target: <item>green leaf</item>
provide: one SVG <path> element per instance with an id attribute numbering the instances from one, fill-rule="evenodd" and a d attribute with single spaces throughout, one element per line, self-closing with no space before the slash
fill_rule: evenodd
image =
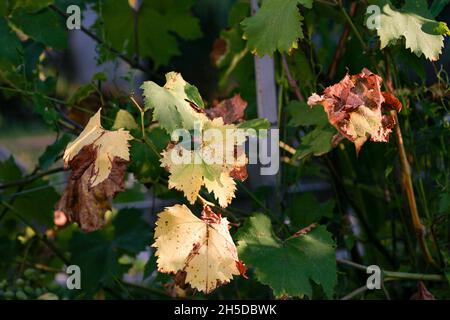
<path id="1" fill-rule="evenodd" d="M 3 268 L 0 268 L 0 278 L 5 279 L 7 275 L 2 273 L 1 271 L 9 267 L 13 264 L 16 257 L 17 256 L 18 256 L 20 251 L 18 250 L 20 245 L 18 241 L 19 240 L 12 240 L 5 236 L 0 236 L 0 255 L 3 259 L 0 259 L 0 266 Z"/>
<path id="2" fill-rule="evenodd" d="M 306 234 L 282 240 L 275 235 L 269 218 L 262 214 L 256 214 L 248 219 L 245 224 L 237 233 L 239 257 L 249 266 L 255 268 L 255 274 L 258 281 L 271 287 L 276 297 L 288 296 L 295 297 L 312 296 L 312 288 L 311 281 L 321 285 L 326 295 L 331 298 L 336 281 L 335 247 L 334 242 L 324 226 L 319 226 Z"/>
<path id="3" fill-rule="evenodd" d="M 450 193 L 442 193 L 440 197 L 438 213 L 450 213 Z"/>
<path id="4" fill-rule="evenodd" d="M 128 111 L 121 109 L 117 112 L 116 116 L 112 129 L 116 130 L 122 128 L 129 130 L 132 130 L 139 129 L 139 125 L 138 125 L 133 117 Z"/>
<path id="5" fill-rule="evenodd" d="M 20 11 L 14 12 L 12 19 L 13 23 L 24 33 L 33 39 L 55 49 L 62 50 L 66 48 L 67 42 L 67 30 L 64 19 L 55 12 L 49 9 L 45 9 L 35 13 L 29 13 L 25 11 Z"/>
<path id="6" fill-rule="evenodd" d="M 102 72 L 98 72 L 94 74 L 92 78 L 92 81 L 107 81 L 107 77 L 106 73 Z"/>
<path id="7" fill-rule="evenodd" d="M 103 285 L 109 285 L 120 279 L 131 265 L 119 263 L 120 256 L 125 253 L 134 255 L 144 250 L 151 242 L 152 235 L 150 227 L 143 219 L 141 211 L 133 209 L 124 209 L 119 212 L 112 222 L 113 228 L 109 226 L 99 231 L 89 233 L 75 232 L 69 244 L 69 249 L 72 254 L 71 258 L 71 262 L 80 266 L 82 273 L 82 289 L 88 294 L 92 294 Z"/>
<path id="8" fill-rule="evenodd" d="M 141 88 L 144 90 L 145 102 L 145 107 L 154 109 L 154 117 L 159 123 L 161 127 L 165 129 L 170 135 L 174 130 L 183 128 L 187 130 L 193 129 L 197 124 L 201 126 L 203 122 L 208 120 L 205 114 L 199 112 L 192 107 L 190 102 L 196 103 L 192 99 L 202 99 L 199 95 L 192 95 L 193 90 L 191 85 L 185 81 L 179 73 L 173 72 L 166 73 L 166 83 L 163 88 L 154 82 L 150 81 L 144 82 Z M 186 92 L 190 93 L 189 97 Z"/>
<path id="9" fill-rule="evenodd" d="M 2 17 L 6 15 L 7 15 L 8 11 L 9 8 L 8 3 L 7 1 L 1 1 L 0 4 L 0 16 L 2 16 Z"/>
<path id="10" fill-rule="evenodd" d="M 299 3 L 307 8 L 312 8 L 312 0 L 265 0 L 262 5 L 259 11 L 253 16 L 245 19 L 242 23 L 244 31 L 244 36 L 248 41 L 248 46 L 252 52 L 261 57 L 266 54 L 271 55 L 277 50 L 281 52 L 286 52 L 291 50 L 297 48 L 297 41 L 304 37 L 301 29 L 303 17 L 300 14 L 298 7 Z"/>
<path id="11" fill-rule="evenodd" d="M 44 51 L 45 51 L 45 47 L 42 43 L 36 42 L 32 40 L 29 40 L 23 43 L 24 51 L 24 55 L 25 73 L 28 79 L 35 79 L 38 75 L 38 69 L 39 59 Z"/>
<path id="12" fill-rule="evenodd" d="M 396 9 L 389 0 L 378 0 L 373 2 L 381 7 L 380 22 L 380 26 L 377 30 L 381 43 L 381 50 L 389 44 L 401 38 L 405 38 L 405 46 L 418 56 L 424 55 L 428 60 L 436 61 L 441 53 L 444 42 L 444 37 L 436 30 L 439 26 L 438 22 L 433 20 L 433 16 L 428 9 L 428 5 L 426 0 L 406 1 L 402 9 Z"/>
<path id="13" fill-rule="evenodd" d="M 10 68 L 11 70 L 13 65 L 18 65 L 21 61 L 22 46 L 20 41 L 17 37 L 13 30 L 9 26 L 7 20 L 0 16 L 0 37 L 3 43 L 8 45 L 0 45 L 0 65 L 1 69 Z M 2 73 L 6 70 L 2 70 L 0 73 Z"/>
<path id="14" fill-rule="evenodd" d="M 253 129 L 257 131 L 260 130 L 266 129 L 266 130 L 270 128 L 270 122 L 265 118 L 258 118 L 256 119 L 248 120 L 241 123 L 238 126 L 239 129 Z"/>
<path id="15" fill-rule="evenodd" d="M 147 135 L 148 139 L 147 143 L 144 143 L 137 140 L 132 140 L 130 143 L 130 150 L 131 162 L 129 166 L 129 171 L 133 173 L 136 178 L 142 183 L 150 183 L 158 179 L 164 171 L 162 167 L 159 166 L 159 155 L 167 145 L 170 140 L 169 136 L 162 129 L 157 127 L 149 131 Z"/>
<path id="16" fill-rule="evenodd" d="M 62 154 L 66 147 L 68 143 L 72 140 L 71 136 L 67 134 L 64 134 L 58 138 L 52 145 L 47 146 L 47 147 L 44 152 L 39 158 L 39 165 L 42 171 L 47 169 L 54 164 L 58 157 Z"/>
<path id="17" fill-rule="evenodd" d="M 50 125 L 55 127 L 57 122 L 59 118 L 59 114 L 55 109 L 53 103 L 51 102 L 42 95 L 38 94 L 37 94 L 32 97 L 32 103 L 33 111 L 40 115 L 46 124 Z"/>
<path id="18" fill-rule="evenodd" d="M 8 182 L 12 182 L 12 181 L 21 179 L 22 177 L 22 173 L 18 166 L 17 165 L 12 155 L 9 159 L 2 162 L 0 162 L 0 182 L 4 183 Z"/>
<path id="19" fill-rule="evenodd" d="M 445 35 L 450 36 L 450 30 L 445 22 L 439 22 L 437 27 L 433 30 L 437 33 L 441 35 Z"/>
<path id="20" fill-rule="evenodd" d="M 230 90 L 230 83 L 235 90 L 235 91 L 241 94 L 242 97 L 251 104 L 251 101 L 255 100 L 255 89 L 254 66 L 253 58 L 246 46 L 246 41 L 242 37 L 241 27 L 237 25 L 221 32 L 221 37 L 216 44 L 215 50 L 213 50 L 212 55 L 214 64 L 220 69 L 221 73 L 219 81 L 219 88 L 222 90 Z"/>
<path id="21" fill-rule="evenodd" d="M 16 195 L 18 196 L 13 203 L 13 207 L 29 221 L 36 221 L 44 225 L 49 226 L 53 226 L 53 217 L 54 205 L 58 200 L 59 196 L 57 192 L 50 186 L 48 182 L 42 179 L 38 179 L 22 187 L 20 190 L 18 186 L 13 186 L 2 190 L 1 196 L 5 201 L 9 201 Z M 17 181 L 23 179 L 22 173 L 12 157 L 5 161 L 0 163 L 0 182 L 3 183 Z M 0 204 L 0 213 L 5 207 Z M 41 196 L 45 193 L 45 197 Z"/>
<path id="22" fill-rule="evenodd" d="M 173 56 L 180 55 L 180 50 L 178 45 L 177 36 L 185 40 L 192 40 L 201 37 L 201 32 L 198 19 L 193 17 L 190 12 L 193 2 L 192 0 L 167 0 L 165 1 L 146 1 L 141 7 L 139 11 L 138 28 L 138 39 L 139 53 L 141 57 L 150 57 L 154 62 L 156 67 L 167 64 Z M 102 4 L 101 16 L 104 26 L 104 32 L 106 39 L 114 48 L 131 56 L 135 53 L 134 13 L 127 1 L 107 0 Z"/>
<path id="23" fill-rule="evenodd" d="M 326 113 L 322 107 L 316 107 L 312 108 L 305 102 L 297 101 L 295 100 L 290 102 L 286 107 L 286 111 L 290 116 L 291 118 L 287 125 L 294 127 L 303 126 L 318 125 L 323 126 L 328 123 L 328 118 Z"/>
<path id="24" fill-rule="evenodd" d="M 187 83 L 185 87 L 185 92 L 188 100 L 191 101 L 196 104 L 196 106 L 203 108 L 204 107 L 204 103 L 198 90 L 196 87 Z"/>
<path id="25" fill-rule="evenodd" d="M 14 10 L 19 9 L 23 9 L 29 12 L 35 12 L 40 10 L 54 3 L 54 0 L 13 0 L 14 4 Z"/>
<path id="26" fill-rule="evenodd" d="M 115 237 L 113 242 L 113 246 L 120 248 L 131 254 L 137 254 L 145 249 L 152 241 L 152 234 L 150 226 L 143 219 L 142 211 L 135 209 L 122 209 L 114 219 L 113 223 L 115 230 Z"/>
<path id="27" fill-rule="evenodd" d="M 91 83 L 80 86 L 77 89 L 70 97 L 67 102 L 69 106 L 73 106 L 78 104 L 97 91 L 95 86 Z"/>
<path id="28" fill-rule="evenodd" d="M 157 269 L 157 260 L 155 255 L 153 254 L 152 254 L 145 265 L 144 270 L 143 279 L 146 279 L 154 273 Z"/>
<path id="29" fill-rule="evenodd" d="M 118 260 L 120 256 L 106 236 L 100 231 L 89 233 L 76 232 L 73 236 L 68 247 L 71 253 L 71 263 L 78 265 L 82 269 L 81 284 L 82 290 L 88 295 L 92 294 L 103 285 L 109 285 L 114 283 L 115 279 L 120 279 L 123 274 L 129 267 L 129 265 L 123 265 L 119 264 Z"/>
<path id="30" fill-rule="evenodd" d="M 324 154 L 328 152 L 332 149 L 332 144 L 331 142 L 333 137 L 336 133 L 336 129 L 328 125 L 324 127 L 318 127 L 304 136 L 302 137 L 300 145 L 297 150 L 293 157 L 295 159 L 301 159 L 305 157 L 310 155 L 319 156 Z"/>
<path id="31" fill-rule="evenodd" d="M 329 200 L 325 202 L 320 203 L 312 193 L 305 193 L 294 197 L 292 205 L 286 210 L 291 220 L 292 225 L 297 228 L 306 227 L 313 223 L 318 223 L 320 219 L 324 217 L 331 218 L 333 211 L 335 205 L 334 200 Z"/>

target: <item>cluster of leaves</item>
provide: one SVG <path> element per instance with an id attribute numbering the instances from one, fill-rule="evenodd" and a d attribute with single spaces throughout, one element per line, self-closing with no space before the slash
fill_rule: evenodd
<path id="1" fill-rule="evenodd" d="M 101 86 L 110 79 L 102 72 L 73 93 L 65 95 L 57 91 L 58 67 L 52 64 L 52 56 L 66 48 L 67 33 L 60 10 L 69 4 L 66 0 L 8 1 L 0 2 L 0 35 L 7 45 L 0 47 L 0 80 L 5 100 L 18 96 L 57 134 L 56 141 L 43 152 L 34 173 L 24 174 L 13 157 L 0 163 L 0 280 L 0 299 L 40 298 L 46 292 L 56 293 L 47 297 L 87 298 L 188 297 L 194 292 L 187 286 L 215 297 L 336 298 L 361 285 L 361 275 L 344 269 L 337 273 L 336 252 L 363 264 L 375 264 L 400 271 L 450 274 L 449 235 L 450 193 L 448 79 L 444 70 L 438 70 L 431 81 L 424 69 L 428 62 L 447 58 L 442 52 L 448 27 L 440 18 L 447 1 L 406 0 L 400 7 L 396 1 L 367 1 L 381 7 L 380 29 L 368 31 L 369 19 L 364 2 L 352 12 L 342 1 L 262 0 L 260 9 L 252 16 L 249 1 L 237 0 L 228 13 L 228 21 L 212 47 L 211 58 L 219 74 L 215 97 L 231 97 L 208 104 L 197 89 L 175 72 L 166 73 L 166 84 L 160 87 L 157 75 L 173 69 L 172 59 L 186 50 L 184 43 L 203 37 L 199 19 L 191 14 L 195 1 L 93 1 L 79 0 L 74 3 L 97 11 L 97 19 L 91 30 L 98 36 L 98 62 L 124 61 L 141 70 L 144 59 L 153 70 L 147 70 L 152 80 L 143 83 L 144 107 L 129 100 L 129 91 L 106 95 Z M 286 146 L 277 187 L 263 187 L 250 192 L 240 181 L 247 179 L 247 159 L 243 149 L 246 135 L 239 136 L 233 146 L 233 164 L 211 165 L 207 159 L 226 142 L 219 140 L 197 145 L 170 136 L 175 129 L 201 135 L 208 129 L 269 128 L 268 120 L 256 119 L 256 101 L 254 59 L 268 54 L 275 60 L 280 134 Z M 425 262 L 412 230 L 403 182 L 405 178 L 395 143 L 386 143 L 395 124 L 394 109 L 398 116 L 410 162 L 417 205 L 425 227 L 434 263 Z M 48 285 L 66 264 L 78 264 L 83 271 L 81 291 L 49 290 Z M 158 199 L 170 199 L 170 206 L 149 221 L 136 209 L 115 209 L 128 202 L 147 201 L 146 188 Z M 415 290 L 416 281 L 388 286 L 391 297 L 410 298 Z M 70 174 L 64 191 L 48 175 L 62 170 L 55 165 L 61 157 Z M 50 275 L 30 279 L 22 272 L 24 265 L 45 265 Z M 448 297 L 448 285 L 444 280 L 428 288 L 437 297 Z M 191 164 L 174 164 L 172 154 L 198 160 Z M 136 285 L 126 280 L 133 273 L 143 273 L 143 285 Z M 196 71 L 203 69 L 204 61 L 180 60 Z M 151 252 L 147 263 L 137 257 L 142 251 Z M 236 285 L 216 288 L 234 278 Z M 370 297 L 384 298 L 382 291 L 370 293 Z M 429 292 L 422 282 L 418 292 Z M 127 172 L 137 180 L 130 183 Z M 339 49 L 340 37 L 346 50 Z"/>

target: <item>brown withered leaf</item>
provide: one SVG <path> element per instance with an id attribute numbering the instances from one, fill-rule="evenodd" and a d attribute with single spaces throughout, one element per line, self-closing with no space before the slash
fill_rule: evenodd
<path id="1" fill-rule="evenodd" d="M 411 300 L 436 300 L 432 293 L 429 292 L 425 285 L 422 281 L 419 281 L 418 284 L 418 291 L 412 295 Z"/>
<path id="2" fill-rule="evenodd" d="M 55 208 L 54 219 L 55 225 L 62 226 L 71 222 L 77 222 L 82 230 L 89 232 L 101 228 L 104 224 L 105 212 L 111 208 L 111 201 L 116 194 L 124 189 L 124 178 L 129 158 L 129 142 L 132 138 L 128 131 L 121 129 L 114 131 L 105 130 L 101 125 L 100 109 L 90 120 L 79 136 L 67 146 L 63 156 L 65 169 L 71 169 L 71 173 L 65 190 Z"/>
<path id="3" fill-rule="evenodd" d="M 113 158 L 111 171 L 107 179 L 92 187 L 90 185 L 90 179 L 95 173 L 94 161 L 97 155 L 97 148 L 92 145 L 88 145 L 83 147 L 81 151 L 69 162 L 69 166 L 72 170 L 65 190 L 55 208 L 55 225 L 62 226 L 68 223 L 76 222 L 83 231 L 90 232 L 100 229 L 105 224 L 105 212 L 111 209 L 111 202 L 115 195 L 124 189 L 124 178 L 128 161 L 117 157 Z"/>
<path id="4" fill-rule="evenodd" d="M 222 117 L 224 124 L 230 124 L 243 121 L 245 116 L 244 112 L 247 106 L 247 102 L 238 94 L 235 94 L 232 98 L 223 100 L 221 102 L 217 103 L 211 108 L 205 110 L 208 117 L 211 119 Z"/>
<path id="5" fill-rule="evenodd" d="M 326 88 L 321 96 L 314 93 L 308 100 L 308 105 L 312 106 L 321 104 L 327 113 L 329 122 L 339 131 L 339 134 L 353 142 L 358 153 L 365 142 L 369 139 L 375 142 L 388 142 L 390 134 L 395 124 L 394 117 L 388 113 L 391 110 L 400 111 L 402 104 L 391 94 L 381 91 L 382 78 L 365 68 L 359 74 L 353 75 L 347 75 L 338 83 Z"/>

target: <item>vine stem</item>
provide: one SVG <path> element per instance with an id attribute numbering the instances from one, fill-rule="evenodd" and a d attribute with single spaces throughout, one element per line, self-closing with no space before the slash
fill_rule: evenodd
<path id="1" fill-rule="evenodd" d="M 430 281 L 443 282 L 447 281 L 443 275 L 437 274 L 410 273 L 404 272 L 398 272 L 385 270 L 381 270 L 385 280 L 415 280 Z M 349 266 L 350 267 L 364 271 L 367 271 L 367 266 L 356 263 L 355 262 L 343 259 L 336 259 L 336 262 L 340 264 Z"/>
<path id="2" fill-rule="evenodd" d="M 155 72 L 153 72 L 139 63 L 139 58 L 131 59 L 127 56 L 116 49 L 108 45 L 101 39 L 95 34 L 82 25 L 80 30 L 92 39 L 98 43 L 102 45 L 110 52 L 115 55 L 128 64 L 131 68 L 137 69 L 154 77 L 159 80 L 162 79 L 160 75 Z M 48 7 L 50 8 L 61 16 L 66 19 L 70 16 L 56 6 L 53 4 Z"/>
<path id="3" fill-rule="evenodd" d="M 359 31 L 356 27 L 351 18 L 345 9 L 345 7 L 340 2 L 340 7 L 341 11 L 346 19 L 349 25 L 352 29 L 362 46 L 363 48 L 367 53 L 368 49 L 368 48 L 361 35 Z"/>
<path id="4" fill-rule="evenodd" d="M 279 143 L 279 147 L 291 154 L 294 155 L 295 155 L 296 151 L 293 147 L 284 142 L 280 140 Z"/>
<path id="5" fill-rule="evenodd" d="M 363 293 L 368 290 L 368 287 L 365 285 L 358 288 L 341 298 L 340 300 L 350 300 L 354 297 L 358 295 Z"/>
<path id="6" fill-rule="evenodd" d="M 328 79 L 333 79 L 336 74 L 338 64 L 344 52 L 345 48 L 345 44 L 347 41 L 349 35 L 350 29 L 350 25 L 348 22 L 345 26 L 338 43 L 329 71 L 328 75 Z M 354 16 L 357 10 L 358 4 L 357 2 L 352 2 L 350 8 L 349 17 L 351 20 Z"/>
<path id="7" fill-rule="evenodd" d="M 293 90 L 296 96 L 299 101 L 304 102 L 305 100 L 302 94 L 296 81 L 293 77 L 291 73 L 286 59 L 285 54 L 281 54 L 282 64 L 286 74 L 289 84 Z"/>
<path id="8" fill-rule="evenodd" d="M 413 227 L 419 243 L 419 245 L 426 259 L 427 263 L 435 265 L 436 264 L 432 256 L 426 243 L 425 236 L 425 228 L 421 221 L 419 216 L 412 182 L 410 165 L 408 161 L 401 131 L 400 125 L 396 111 L 391 111 L 392 114 L 397 125 L 396 124 L 395 130 L 401 163 L 402 171 L 402 182 L 407 195 Z"/>
<path id="9" fill-rule="evenodd" d="M 419 243 L 419 245 L 427 263 L 432 265 L 436 265 L 427 245 L 425 237 L 425 228 L 421 221 L 417 207 L 411 175 L 411 168 L 407 156 L 397 112 L 398 111 L 392 110 L 391 113 L 396 124 L 395 127 L 395 132 L 402 170 L 402 183 L 407 195 L 411 219 L 415 233 Z M 389 93 L 394 93 L 394 88 L 389 63 L 386 61 L 386 87 Z"/>
<path id="10" fill-rule="evenodd" d="M 5 189 L 11 187 L 25 185 L 30 183 L 42 177 L 56 173 L 63 171 L 64 171 L 64 167 L 56 167 L 58 168 L 51 169 L 21 180 L 11 182 L 0 185 L 0 190 Z"/>
<path id="11" fill-rule="evenodd" d="M 144 119 L 145 111 L 139 104 L 134 97 L 131 94 L 130 99 L 137 108 L 139 110 L 140 114 L 140 122 L 141 126 L 142 138 L 145 139 L 145 130 Z"/>

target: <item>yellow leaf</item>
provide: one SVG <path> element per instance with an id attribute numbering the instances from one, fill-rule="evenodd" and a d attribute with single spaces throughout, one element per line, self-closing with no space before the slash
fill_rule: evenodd
<path id="1" fill-rule="evenodd" d="M 129 146 L 128 141 L 133 139 L 128 131 L 121 129 L 114 131 L 110 131 L 106 130 L 102 127 L 100 118 L 101 114 L 101 108 L 89 121 L 85 128 L 76 140 L 68 144 L 63 157 L 66 168 L 70 161 L 80 152 L 83 147 L 91 145 L 96 149 L 97 155 L 94 164 L 94 172 L 89 181 L 90 187 L 93 187 L 107 179 L 111 171 L 113 161 L 116 156 L 124 160 L 129 161 Z"/>
<path id="2" fill-rule="evenodd" d="M 157 263 L 159 272 L 176 274 L 181 271 L 186 273 L 185 282 L 195 288 L 208 294 L 217 287 L 230 281 L 234 275 L 239 275 L 242 271 L 238 266 L 243 264 L 239 261 L 235 245 L 229 233 L 229 224 L 227 219 L 215 214 L 206 207 L 201 220 L 197 217 L 184 205 L 177 205 L 167 208 L 160 213 L 156 223 L 154 248 L 156 248 Z"/>
<path id="3" fill-rule="evenodd" d="M 243 130 L 237 130 L 237 127 L 231 124 L 224 125 L 222 118 L 215 118 L 214 120 L 206 122 L 202 132 L 202 141 L 198 148 L 191 150 L 185 149 L 185 144 L 181 143 L 174 145 L 170 145 L 166 150 L 162 152 L 161 166 L 166 168 L 170 172 L 169 181 L 169 188 L 174 188 L 183 192 L 190 203 L 193 204 L 196 200 L 202 186 L 206 187 L 208 191 L 213 193 L 222 208 L 227 207 L 233 198 L 236 190 L 235 182 L 232 176 L 232 172 L 237 169 L 245 173 L 238 177 L 243 181 L 246 177 L 245 167 L 247 163 L 247 158 L 244 152 L 240 153 L 236 151 L 243 150 L 242 145 L 245 141 L 246 135 Z M 217 130 L 214 132 L 221 133 L 217 136 L 212 135 L 207 138 L 207 133 L 209 129 Z M 235 138 L 230 138 L 231 134 Z"/>

